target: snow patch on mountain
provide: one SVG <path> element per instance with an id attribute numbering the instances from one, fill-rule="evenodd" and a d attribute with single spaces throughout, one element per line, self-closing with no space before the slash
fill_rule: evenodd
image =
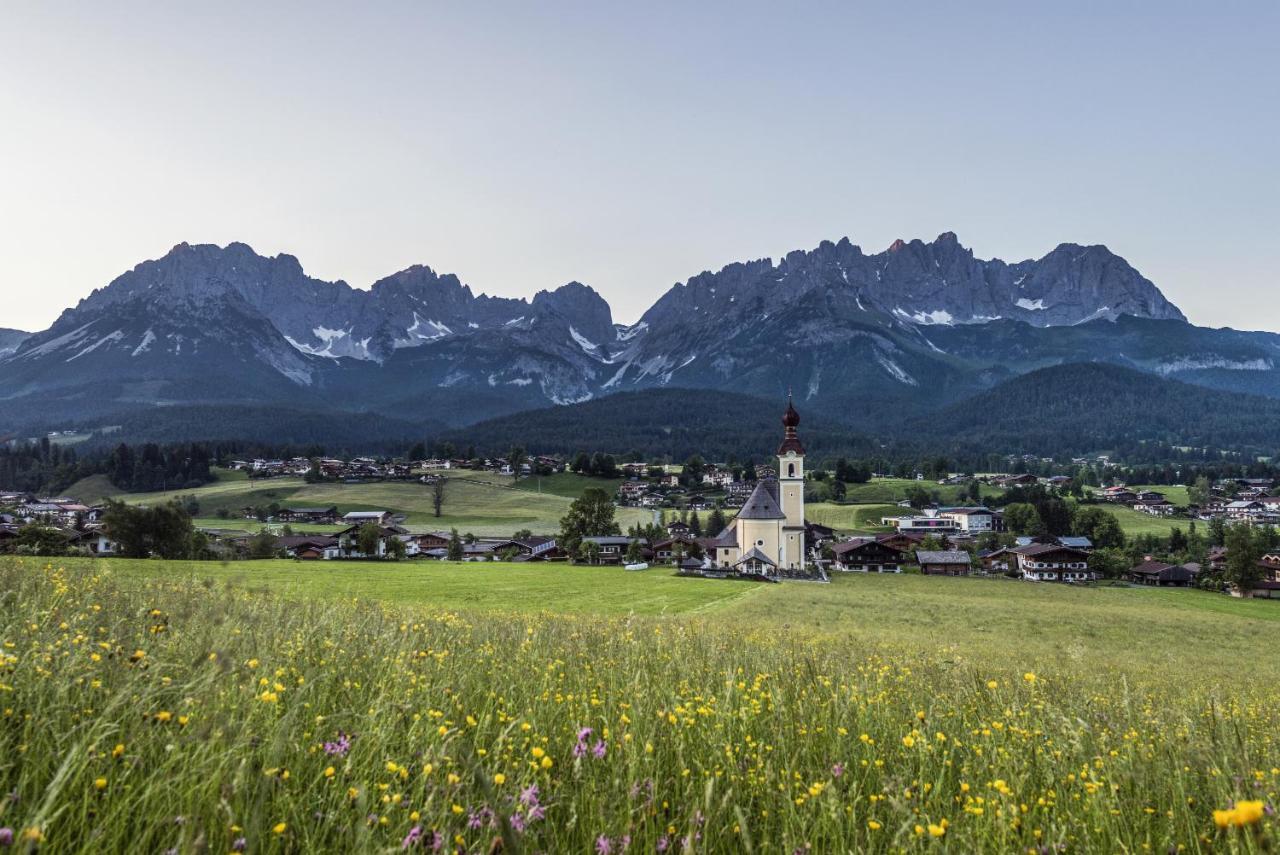
<path id="1" fill-rule="evenodd" d="M 131 357 L 136 357 L 144 353 L 149 350 L 152 343 L 156 340 L 156 336 L 151 328 L 147 328 L 141 341 L 131 353 Z"/>
<path id="2" fill-rule="evenodd" d="M 579 346 L 583 351 L 593 354 L 597 349 L 597 345 L 582 335 L 570 324 L 569 329 L 570 336 Z"/>
<path id="3" fill-rule="evenodd" d="M 1042 299 L 1030 300 L 1026 298 L 1019 298 L 1015 304 L 1020 308 L 1027 310 L 1035 311 L 1044 310 L 1046 307 Z"/>
<path id="4" fill-rule="evenodd" d="M 1220 356 L 1194 357 L 1187 356 L 1174 360 L 1170 360 L 1157 364 L 1153 369 L 1158 373 L 1165 376 L 1184 371 L 1212 369 L 1220 369 L 1240 371 L 1266 371 L 1271 370 L 1275 367 L 1271 360 L 1260 358 L 1249 360 L 1232 360 Z"/>
<path id="5" fill-rule="evenodd" d="M 119 341 L 124 338 L 124 332 L 121 330 L 116 330 L 93 343 L 85 347 L 65 361 L 69 363 L 79 358 L 96 350 L 103 345 L 106 344 Z"/>

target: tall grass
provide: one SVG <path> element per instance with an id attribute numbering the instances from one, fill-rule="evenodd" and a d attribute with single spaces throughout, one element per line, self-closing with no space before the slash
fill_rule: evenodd
<path id="1" fill-rule="evenodd" d="M 1259 851 L 1278 842 L 1274 816 L 1241 827 L 1218 828 L 1211 812 L 1247 798 L 1275 805 L 1280 772 L 1280 689 L 1237 681 L 1228 689 L 1187 686 L 1156 673 L 1140 683 L 1100 665 L 1015 673 L 792 635 L 779 624 L 725 620 L 446 613 L 349 601 L 288 599 L 210 583 L 158 581 L 141 590 L 117 587 L 107 569 L 76 575 L 51 564 L 0 561 L 0 632 L 4 643 L 0 695 L 0 825 L 48 852 L 372 852 L 398 850 L 573 852 L 1109 851 Z M 1224 651 L 1224 674 L 1248 665 Z"/>

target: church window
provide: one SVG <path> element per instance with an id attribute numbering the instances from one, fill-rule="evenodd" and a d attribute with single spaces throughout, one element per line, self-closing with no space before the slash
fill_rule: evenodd
<path id="1" fill-rule="evenodd" d="M 788 465 L 788 477 L 795 477 L 795 466 L 793 462 Z"/>

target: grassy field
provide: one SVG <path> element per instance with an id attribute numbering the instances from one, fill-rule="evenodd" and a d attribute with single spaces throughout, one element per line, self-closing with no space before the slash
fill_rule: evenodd
<path id="1" fill-rule="evenodd" d="M 856 532 L 887 531 L 887 527 L 881 525 L 881 519 L 886 516 L 895 516 L 910 512 L 891 504 L 857 504 L 811 503 L 806 505 L 806 517 L 809 521 L 829 526 L 840 532 Z"/>
<path id="2" fill-rule="evenodd" d="M 1190 500 L 1187 487 L 1180 485 L 1140 485 L 1129 488 L 1136 492 L 1147 490 L 1163 493 L 1167 500 L 1177 506 L 1185 506 L 1190 504 Z"/>
<path id="3" fill-rule="evenodd" d="M 431 488 L 415 482 L 393 482 L 362 484 L 306 484 L 301 478 L 281 478 L 251 481 L 237 473 L 196 489 L 151 493 L 122 494 L 119 498 L 133 504 L 152 504 L 183 496 L 194 496 L 200 505 L 199 516 L 215 527 L 255 530 L 250 521 L 240 519 L 242 508 L 276 504 L 308 506 L 336 504 L 340 511 L 383 509 L 406 514 L 410 530 L 447 530 L 454 527 L 465 533 L 508 536 L 525 527 L 536 533 L 553 533 L 570 506 L 573 487 L 612 483 L 573 475 L 552 478 L 555 489 L 538 494 L 536 483 L 524 481 L 514 488 L 509 478 L 470 472 L 452 477 L 448 482 L 442 517 L 434 517 Z M 653 513 L 639 509 L 619 508 L 616 518 L 624 529 L 636 522 L 650 522 Z M 233 516 L 224 520 L 216 517 L 217 510 L 226 510 Z"/>
<path id="4" fill-rule="evenodd" d="M 3 717 L 0 790 L 8 794 L 0 821 L 22 844 L 51 852 L 383 852 L 418 849 L 481 852 L 1262 852 L 1280 843 L 1273 814 L 1280 785 L 1280 660 L 1255 654 L 1280 644 L 1280 603 L 1239 602 L 1193 591 L 1063 587 L 991 580 L 884 576 L 843 577 L 832 584 L 759 585 L 674 578 L 661 572 L 546 566 L 187 564 L 0 559 Z"/>
<path id="5" fill-rule="evenodd" d="M 846 500 L 855 503 L 869 503 L 892 504 L 906 499 L 908 489 L 919 486 L 931 494 L 938 493 L 944 504 L 962 503 L 961 495 L 967 487 L 954 485 L 940 485 L 932 481 L 917 481 L 913 479 L 885 478 L 876 478 L 864 484 L 847 484 L 846 489 Z M 987 485 L 980 485 L 983 496 L 997 495 L 1000 491 Z"/>
<path id="6" fill-rule="evenodd" d="M 158 578 L 191 580 L 258 590 L 270 590 L 302 598 L 324 597 L 353 598 L 422 605 L 442 609 L 469 609 L 536 612 L 661 615 L 706 611 L 750 596 L 762 586 L 747 583 L 725 584 L 676 577 L 668 570 L 628 571 L 618 568 L 520 563 L 472 562 L 457 564 L 432 561 L 393 563 L 341 562 L 303 563 L 291 560 L 228 562 L 161 562 L 118 559 L 108 563 L 122 585 L 144 589 Z M 66 559 L 61 563 L 77 571 L 91 571 L 93 564 Z"/>
<path id="7" fill-rule="evenodd" d="M 1173 528 L 1181 528 L 1184 533 L 1188 531 L 1191 521 L 1187 519 L 1177 519 L 1159 518 L 1134 510 L 1130 507 L 1106 504 L 1101 506 L 1116 517 L 1126 535 L 1133 536 L 1143 534 L 1151 534 L 1161 537 L 1168 537 Z M 1207 524 L 1197 521 L 1196 526 L 1203 532 Z"/>

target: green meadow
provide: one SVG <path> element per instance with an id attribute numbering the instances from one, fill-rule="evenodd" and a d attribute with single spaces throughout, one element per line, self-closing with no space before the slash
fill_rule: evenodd
<path id="1" fill-rule="evenodd" d="M 1259 654 L 1280 645 L 1280 603 L 1238 601 L 1197 591 L 1040 585 L 1002 580 L 860 575 L 831 582 L 770 584 L 676 578 L 668 572 L 529 564 L 189 562 L 0 558 L 1 715 L 0 831 L 27 852 L 586 852 L 1266 852 L 1280 843 L 1274 813 L 1280 779 L 1280 658 Z"/>

